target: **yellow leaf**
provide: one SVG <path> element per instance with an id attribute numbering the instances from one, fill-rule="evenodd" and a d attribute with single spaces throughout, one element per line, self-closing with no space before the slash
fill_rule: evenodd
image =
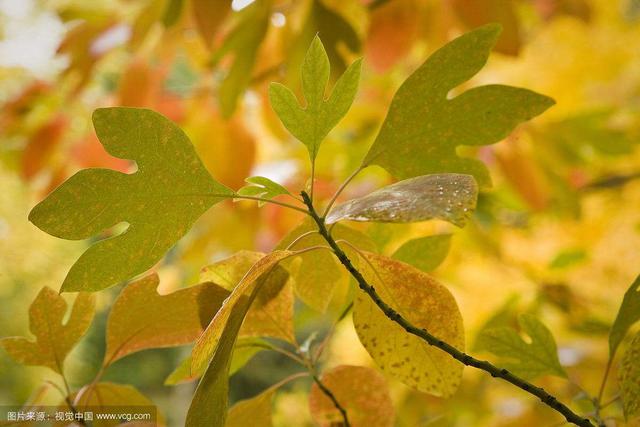
<path id="1" fill-rule="evenodd" d="M 346 411 L 349 422 L 352 427 L 390 427 L 394 425 L 394 409 L 386 380 L 378 371 L 370 368 L 358 366 L 340 365 L 322 375 L 321 381 L 333 394 L 338 402 Z M 309 404 L 312 417 L 321 427 L 328 427 L 339 425 L 343 420 L 342 415 L 331 401 L 314 382 L 309 397 Z"/>
<path id="2" fill-rule="evenodd" d="M 95 312 L 95 301 L 92 295 L 84 293 L 79 293 L 74 303 L 67 321 L 63 322 L 67 308 L 67 304 L 60 294 L 48 287 L 44 287 L 39 293 L 29 308 L 30 330 L 36 338 L 35 343 L 23 337 L 9 337 L 1 339 L 0 343 L 11 357 L 18 362 L 27 365 L 39 365 L 48 367 L 61 374 L 63 370 L 64 359 L 89 328 Z"/>
<path id="3" fill-rule="evenodd" d="M 244 427 L 248 426 L 255 427 L 272 427 L 271 412 L 272 400 L 276 390 L 274 387 L 269 389 L 250 399 L 243 400 L 237 403 L 229 410 L 225 427 Z"/>
<path id="4" fill-rule="evenodd" d="M 145 349 L 178 346 L 193 342 L 203 331 L 220 307 L 230 292 L 213 283 L 205 283 L 180 290 L 167 295 L 161 295 L 156 292 L 160 280 L 156 274 L 152 274 L 125 287 L 113 305 L 107 322 L 106 339 L 105 366 L 129 354 Z"/>
<path id="5" fill-rule="evenodd" d="M 402 327 L 385 316 L 368 295 L 359 291 L 354 304 L 353 319 L 358 336 L 366 349 L 380 368 L 394 377 L 417 390 L 437 396 L 448 397 L 456 391 L 461 379 L 463 365 L 441 350 L 431 346 L 418 337 L 408 334 Z M 462 318 L 456 302 L 449 290 L 428 275 L 409 265 L 383 256 L 367 253 L 366 258 L 371 265 L 362 264 L 363 273 L 368 282 L 375 288 L 381 299 L 417 327 L 426 329 L 429 333 L 461 350 L 464 350 L 464 334 Z"/>
<path id="6" fill-rule="evenodd" d="M 640 332 L 635 336 L 626 352 L 622 361 L 619 376 L 620 388 L 623 404 L 625 416 L 628 421 L 640 423 Z"/>

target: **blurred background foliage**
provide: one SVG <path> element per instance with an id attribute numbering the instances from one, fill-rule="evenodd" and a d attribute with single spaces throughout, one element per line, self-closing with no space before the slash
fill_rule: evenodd
<path id="1" fill-rule="evenodd" d="M 42 233 L 26 220 L 31 207 L 71 174 L 85 167 L 105 167 L 131 172 L 136 166 L 105 154 L 91 126 L 91 112 L 98 107 L 120 105 L 153 108 L 177 122 L 188 134 L 213 177 L 236 190 L 249 175 L 264 175 L 293 189 L 303 188 L 309 175 L 306 149 L 286 132 L 268 105 L 267 84 L 275 80 L 299 89 L 299 65 L 313 35 L 320 34 L 337 76 L 357 57 L 364 56 L 363 77 L 355 104 L 321 150 L 317 164 L 317 196 L 329 197 L 358 164 L 375 136 L 397 87 L 432 51 L 468 29 L 489 22 L 500 22 L 505 29 L 487 67 L 464 87 L 496 82 L 525 87 L 555 98 L 557 105 L 498 144 L 464 151 L 489 165 L 495 187 L 482 195 L 472 223 L 460 231 L 438 221 L 412 225 L 375 225 L 368 227 L 380 251 L 389 255 L 409 239 L 429 234 L 453 233 L 447 258 L 433 273 L 453 292 L 464 316 L 469 347 L 486 322 L 513 324 L 518 313 L 535 313 L 552 329 L 571 382 L 547 377 L 538 383 L 590 411 L 587 395 L 596 394 L 607 358 L 606 334 L 624 292 L 640 271 L 640 151 L 640 1 L 634 0 L 111 0 L 0 0 L 0 336 L 28 334 L 28 305 L 45 284 L 56 289 L 86 243 L 65 242 Z M 271 250 L 301 219 L 298 214 L 272 206 L 226 202 L 209 211 L 158 267 L 163 293 L 196 283 L 201 267 L 241 249 Z M 545 426 L 558 419 L 547 408 L 510 386 L 468 369 L 459 392 L 449 401 L 418 394 L 390 379 L 398 426 Z M 145 351 L 125 358 L 109 368 L 104 380 L 134 384 L 159 405 L 170 425 L 182 425 L 195 384 L 163 386 L 166 377 L 189 351 L 183 348 Z M 35 397 L 57 403 L 61 396 L 47 381 L 61 381 L 47 369 L 19 366 L 1 352 L 0 357 L 0 404 L 21 404 Z M 87 336 L 66 363 L 71 386 L 82 386 L 94 376 L 104 353 L 104 325 L 118 287 L 98 294 L 98 315 Z M 284 358 L 262 352 L 231 378 L 231 401 L 252 396 L 297 369 Z M 326 368 L 344 364 L 373 365 L 347 319 L 339 324 L 322 361 Z M 309 382 L 295 381 L 276 397 L 275 425 L 311 425 L 307 400 Z M 321 315 L 296 304 L 296 332 L 301 343 L 315 330 L 327 331 L 336 312 Z M 347 189 L 344 199 L 368 193 L 392 179 L 380 168 L 370 168 Z"/>

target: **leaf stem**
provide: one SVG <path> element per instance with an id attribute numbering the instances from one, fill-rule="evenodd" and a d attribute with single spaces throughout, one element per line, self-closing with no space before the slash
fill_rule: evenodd
<path id="1" fill-rule="evenodd" d="M 348 418 L 347 412 L 337 400 L 335 396 L 331 391 L 331 390 L 326 387 L 315 373 L 312 376 L 313 379 L 323 393 L 331 400 L 333 404 L 340 413 L 343 419 L 343 427 L 350 427 L 350 424 Z"/>
<path id="2" fill-rule="evenodd" d="M 261 197 L 250 196 L 240 195 L 236 193 L 230 195 L 213 195 L 219 197 L 223 197 L 237 199 L 242 199 L 258 201 L 274 204 L 298 211 L 308 215 L 309 213 L 305 209 L 295 206 L 291 204 L 270 199 L 261 198 Z"/>
<path id="3" fill-rule="evenodd" d="M 344 181 L 332 197 L 325 209 L 322 218 L 324 218 L 327 216 L 335 202 L 339 196 L 350 182 L 364 169 L 361 165 Z"/>
<path id="4" fill-rule="evenodd" d="M 404 328 L 406 332 L 418 337 L 427 343 L 447 353 L 455 359 L 467 366 L 475 367 L 488 373 L 493 377 L 500 378 L 537 397 L 546 405 L 563 415 L 567 421 L 581 427 L 594 427 L 591 421 L 578 415 L 554 396 L 544 390 L 513 374 L 507 370 L 499 368 L 487 361 L 480 360 L 473 357 L 434 336 L 425 329 L 421 329 L 415 326 L 382 300 L 376 291 L 353 265 L 345 253 L 338 245 L 328 232 L 324 220 L 319 216 L 306 192 L 302 192 L 301 194 L 311 216 L 317 224 L 320 233 L 332 249 L 339 260 L 359 284 L 360 289 L 364 291 L 383 312 L 388 318 Z"/>

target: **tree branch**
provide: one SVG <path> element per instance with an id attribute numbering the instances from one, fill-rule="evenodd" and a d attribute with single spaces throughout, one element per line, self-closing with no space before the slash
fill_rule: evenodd
<path id="1" fill-rule="evenodd" d="M 320 389 L 332 402 L 336 408 L 341 414 L 343 419 L 343 427 L 350 427 L 350 425 L 346 411 L 337 400 L 335 396 L 321 381 L 318 376 L 314 374 L 313 379 Z"/>
<path id="2" fill-rule="evenodd" d="M 581 427 L 595 427 L 589 420 L 578 415 L 554 396 L 544 390 L 513 374 L 507 370 L 499 368 L 487 361 L 483 361 L 475 358 L 430 334 L 426 329 L 420 329 L 412 324 L 382 300 L 375 290 L 353 265 L 345 253 L 330 235 L 323 220 L 316 211 L 307 193 L 303 191 L 302 196 L 311 216 L 317 224 L 320 233 L 332 249 L 339 260 L 355 279 L 362 290 L 369 295 L 374 302 L 388 318 L 403 327 L 407 333 L 417 336 L 430 345 L 438 348 L 465 365 L 485 371 L 493 377 L 500 378 L 537 397 L 546 405 L 563 415 L 568 422 Z"/>

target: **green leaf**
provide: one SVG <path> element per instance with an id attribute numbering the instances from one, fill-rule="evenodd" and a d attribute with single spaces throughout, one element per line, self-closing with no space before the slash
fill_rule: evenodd
<path id="1" fill-rule="evenodd" d="M 270 199 L 280 195 L 291 195 L 291 193 L 283 186 L 265 177 L 259 176 L 255 176 L 244 179 L 249 185 L 243 187 L 238 190 L 236 194 L 247 196 L 252 196 Z M 265 202 L 259 202 L 258 205 L 262 206 Z"/>
<path id="2" fill-rule="evenodd" d="M 71 268 L 62 286 L 62 291 L 97 291 L 114 285 L 147 271 L 187 232 L 195 221 L 210 207 L 233 194 L 231 190 L 212 179 L 202 164 L 186 135 L 172 122 L 158 113 L 145 109 L 117 107 L 99 109 L 94 112 L 93 121 L 98 136 L 105 149 L 113 156 L 137 161 L 137 173 L 127 174 L 107 169 L 85 169 L 72 176 L 32 210 L 29 219 L 42 230 L 57 237 L 74 240 L 86 239 L 120 223 L 128 223 L 127 231 L 114 237 L 104 239 L 91 246 Z"/>
<path id="3" fill-rule="evenodd" d="M 289 132 L 307 146 L 311 160 L 314 161 L 321 143 L 327 135 L 345 115 L 354 101 L 360 76 L 361 60 L 354 61 L 337 81 L 330 96 L 325 101 L 325 90 L 330 76 L 329 60 L 319 37 L 317 35 L 313 40 L 302 65 L 302 89 L 306 104 L 305 108 L 301 107 L 294 93 L 282 84 L 272 83 L 269 87 L 269 98 L 273 109 Z"/>
<path id="4" fill-rule="evenodd" d="M 635 420 L 640 420 L 640 333 L 637 333 L 633 339 L 623 358 L 619 372 L 619 377 L 620 389 L 625 417 L 628 421 Z"/>
<path id="5" fill-rule="evenodd" d="M 332 392 L 336 399 L 346 411 L 351 425 L 355 427 L 359 426 L 380 427 L 392 427 L 394 423 L 394 409 L 387 382 L 384 376 L 375 369 L 360 366 L 340 365 L 324 373 L 321 379 L 324 385 Z M 327 427 L 343 425 L 342 415 L 336 408 L 334 404 L 320 389 L 318 385 L 314 382 L 309 395 L 309 406 L 312 417 L 321 427 Z"/>
<path id="6" fill-rule="evenodd" d="M 244 427 L 248 426 L 257 427 L 269 427 L 273 426 L 271 418 L 272 411 L 271 407 L 273 398 L 276 392 L 276 388 L 270 388 L 265 391 L 252 398 L 237 402 L 229 411 L 225 427 Z"/>
<path id="7" fill-rule="evenodd" d="M 226 290 L 213 283 L 205 283 L 176 291 L 167 295 L 159 295 L 156 290 L 159 284 L 159 278 L 155 273 L 125 287 L 113 305 L 107 321 L 106 332 L 106 350 L 104 360 L 107 365 L 129 354 L 146 349 L 179 346 L 195 341 L 204 330 L 230 293 Z"/>
<path id="8" fill-rule="evenodd" d="M 566 373 L 559 362 L 556 344 L 552 334 L 547 327 L 531 314 L 521 314 L 518 319 L 522 331 L 529 337 L 530 342 L 526 342 L 515 329 L 507 328 L 492 328 L 484 330 L 480 333 L 476 342 L 477 349 L 487 351 L 505 359 L 501 365 L 515 374 L 528 379 L 532 379 L 547 374 L 563 377 L 567 377 Z"/>
<path id="9" fill-rule="evenodd" d="M 30 331 L 36 338 L 35 342 L 23 337 L 8 337 L 0 339 L 0 344 L 16 362 L 26 365 L 37 365 L 49 367 L 56 372 L 62 374 L 64 367 L 64 360 L 69 353 L 88 329 L 95 313 L 95 301 L 92 295 L 84 293 L 79 293 L 74 302 L 68 318 L 64 321 L 67 308 L 67 304 L 62 296 L 48 287 L 43 287 L 30 306 L 29 311 Z"/>
<path id="10" fill-rule="evenodd" d="M 179 21 L 183 8 L 184 0 L 168 0 L 167 3 L 163 18 L 163 22 L 164 26 L 168 28 L 174 25 Z"/>
<path id="11" fill-rule="evenodd" d="M 612 358 L 618 347 L 627 333 L 630 327 L 640 319 L 640 276 L 638 276 L 624 295 L 623 300 L 609 335 L 609 345 L 610 355 Z"/>
<path id="12" fill-rule="evenodd" d="M 406 242 L 392 255 L 393 258 L 413 266 L 425 272 L 430 272 L 439 266 L 445 260 L 450 248 L 451 234 L 442 234 L 413 239 Z"/>
<path id="13" fill-rule="evenodd" d="M 451 172 L 474 175 L 481 188 L 491 185 L 487 168 L 479 161 L 458 156 L 456 150 L 461 145 L 475 146 L 493 144 L 508 136 L 515 126 L 540 114 L 555 103 L 552 99 L 525 89 L 499 85 L 489 85 L 473 88 L 449 100 L 448 92 L 470 79 L 483 67 L 500 32 L 500 26 L 493 24 L 481 27 L 454 40 L 437 51 L 403 83 L 395 95 L 381 129 L 363 162 L 363 167 L 375 164 L 381 166 L 396 177 L 401 179 L 434 173 Z"/>
<path id="14" fill-rule="evenodd" d="M 261 285 L 261 289 L 245 318 L 240 334 L 243 337 L 267 337 L 278 338 L 290 342 L 295 342 L 293 327 L 293 306 L 294 300 L 292 288 L 289 282 L 289 275 L 284 268 L 277 267 L 271 273 L 265 283 Z M 263 253 L 243 250 L 226 259 L 220 261 L 206 267 L 202 271 L 200 277 L 201 281 L 219 283 L 226 289 L 232 291 L 257 262 L 265 256 Z"/>
<path id="15" fill-rule="evenodd" d="M 227 56 L 233 56 L 233 62 L 220 85 L 218 94 L 222 116 L 228 118 L 234 113 L 240 96 L 250 83 L 259 48 L 266 34 L 268 28 L 271 10 L 271 0 L 256 0 L 241 11 L 239 21 L 225 40 L 223 45 L 214 54 L 211 61 L 212 66 L 216 66 L 221 59 Z"/>
<path id="16" fill-rule="evenodd" d="M 295 293 L 305 304 L 319 312 L 324 313 L 333 299 L 339 297 L 349 284 L 349 275 L 332 253 L 326 250 L 319 250 L 302 253 L 283 263 L 287 268 L 292 278 Z M 368 237 L 357 230 L 338 224 L 332 229 L 332 236 L 337 240 L 346 240 L 360 249 L 372 251 L 375 247 Z M 306 233 L 317 230 L 317 226 L 310 218 L 306 218 L 278 244 L 277 248 L 282 249 L 286 248 L 299 237 Z M 317 233 L 308 234 L 296 242 L 290 249 L 299 250 L 321 245 L 326 245 L 326 241 Z M 346 253 L 357 265 L 359 257 L 349 246 L 341 244 Z"/>
<path id="17" fill-rule="evenodd" d="M 391 222 L 398 223 L 414 222 L 435 219 L 441 219 L 462 227 L 475 209 L 478 191 L 476 183 L 473 177 L 469 175 L 449 174 L 437 174 L 418 177 L 401 181 L 378 190 L 366 196 L 348 201 L 335 207 L 326 218 L 326 222 L 330 224 L 345 219 L 357 221 Z"/>
<path id="18" fill-rule="evenodd" d="M 451 396 L 457 389 L 461 380 L 463 365 L 438 348 L 431 346 L 421 339 L 406 332 L 404 328 L 388 318 L 364 291 L 358 291 L 353 307 L 353 320 L 356 331 L 360 340 L 377 365 L 386 373 L 419 391 L 442 397 Z M 449 290 L 424 272 L 401 262 L 379 255 L 365 253 L 368 263 L 362 264 L 361 271 L 369 283 L 374 286 L 381 299 L 415 326 L 426 329 L 432 334 L 460 350 L 464 350 L 464 329 L 461 315 L 456 302 Z"/>

